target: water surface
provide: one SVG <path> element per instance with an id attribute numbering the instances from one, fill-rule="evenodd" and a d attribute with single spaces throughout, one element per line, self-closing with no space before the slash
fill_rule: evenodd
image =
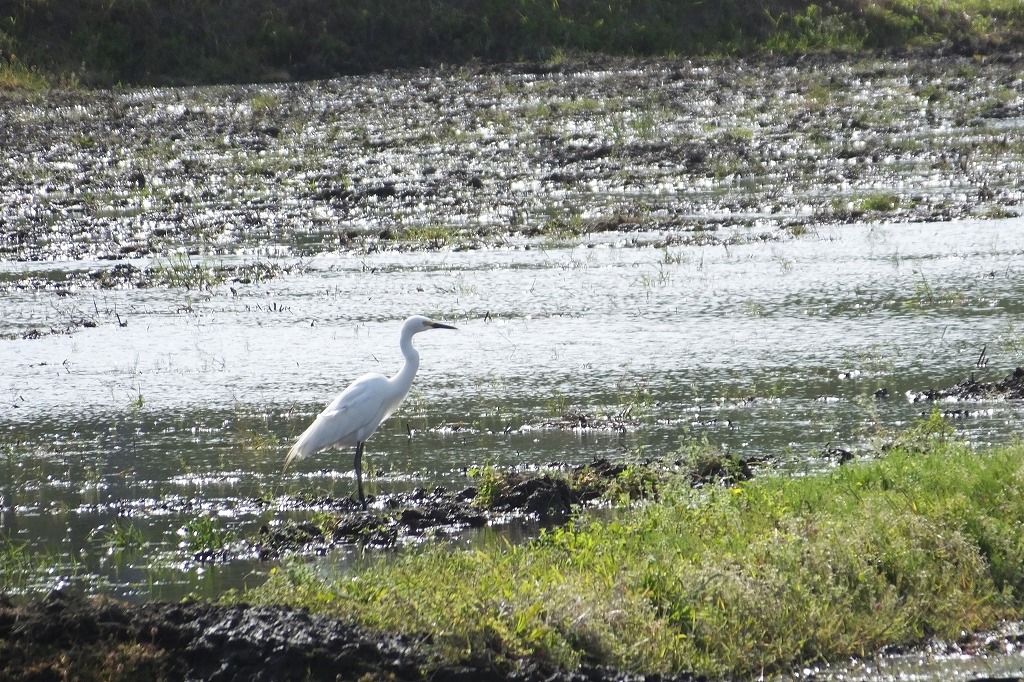
<path id="1" fill-rule="evenodd" d="M 368 447 L 373 492 L 469 484 L 467 468 L 490 465 L 532 467 L 671 452 L 701 437 L 746 457 L 767 457 L 783 469 L 801 473 L 835 465 L 823 452 L 836 446 L 870 457 L 879 440 L 935 407 L 912 400 L 918 391 L 948 387 L 967 376 L 998 380 L 1024 360 L 1019 322 L 1024 292 L 1024 223 L 1008 220 L 826 227 L 772 243 L 656 248 L 660 234 L 601 234 L 562 244 L 541 240 L 514 248 L 318 255 L 286 275 L 262 284 L 230 284 L 199 292 L 163 288 L 77 291 L 63 297 L 33 290 L 10 293 L 0 333 L 13 336 L 84 314 L 99 324 L 70 333 L 0 341 L 5 443 L 4 524 L 12 539 L 54 556 L 58 578 L 69 572 L 119 594 L 213 593 L 242 579 L 257 580 L 270 566 L 245 559 L 225 564 L 196 565 L 181 544 L 181 529 L 196 518 L 212 516 L 221 528 L 242 534 L 289 516 L 283 501 L 300 491 L 347 497 L 353 490 L 350 452 L 324 453 L 281 475 L 284 452 L 322 405 L 363 371 L 394 373 L 401 363 L 396 334 L 405 315 L 424 312 L 457 325 L 459 331 L 420 334 L 421 367 L 412 393 L 400 412 L 375 435 Z M 1020 433 L 1022 408 L 1015 402 L 938 405 L 955 417 L 958 430 L 977 446 L 1008 441 Z M 104 557 L 111 524 L 127 519 L 141 528 L 148 544 L 143 553 L 121 565 Z M 629 415 L 628 430 L 552 430 L 542 426 L 573 408 L 594 416 Z M 23 273 L 32 266 L 21 263 L 4 267 Z M 975 366 L 984 347 L 989 366 Z"/>

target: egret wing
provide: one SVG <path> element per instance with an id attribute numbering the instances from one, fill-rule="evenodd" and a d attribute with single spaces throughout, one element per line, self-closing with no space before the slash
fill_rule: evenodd
<path id="1" fill-rule="evenodd" d="M 353 446 L 369 437 L 380 423 L 384 410 L 387 381 L 382 375 L 368 374 L 359 378 L 348 387 L 323 410 L 303 433 L 289 452 L 285 466 L 294 459 L 300 459 L 332 446 Z"/>

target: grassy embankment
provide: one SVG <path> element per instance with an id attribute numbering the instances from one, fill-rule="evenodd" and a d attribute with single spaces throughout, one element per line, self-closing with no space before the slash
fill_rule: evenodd
<path id="1" fill-rule="evenodd" d="M 817 4 L 798 0 L 655 0 L 650 2 L 529 0 L 476 2 L 401 0 L 178 0 L 34 0 L 7 4 L 0 12 L 0 88 L 88 85 L 232 82 L 317 78 L 391 68 L 473 61 L 557 60 L 565 54 L 594 53 L 613 55 L 669 56 L 803 53 L 809 51 L 951 45 L 972 52 L 1024 45 L 1024 5 L 1017 0 L 828 0 Z"/>
<path id="2" fill-rule="evenodd" d="M 989 628 L 1003 618 L 1019 618 L 1024 598 L 1024 443 L 978 453 L 951 438 L 950 426 L 937 414 L 912 429 L 879 461 L 847 464 L 831 473 L 800 478 L 762 477 L 739 485 L 694 490 L 684 483 L 662 490 L 660 503 L 634 507 L 612 520 L 585 519 L 522 546 L 496 546 L 472 551 L 430 546 L 350 575 L 323 578 L 297 563 L 275 573 L 266 585 L 240 597 L 248 601 L 287 603 L 352 619 L 373 628 L 425 636 L 446 660 L 535 657 L 570 665 L 587 660 L 643 671 L 696 671 L 712 675 L 743 676 L 871 653 L 884 645 L 956 637 L 960 632 Z"/>

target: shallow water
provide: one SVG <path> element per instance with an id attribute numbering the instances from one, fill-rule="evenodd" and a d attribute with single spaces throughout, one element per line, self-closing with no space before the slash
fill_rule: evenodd
<path id="1" fill-rule="evenodd" d="M 936 641 L 907 652 L 877 656 L 865 659 L 857 659 L 841 665 L 807 668 L 792 675 L 777 678 L 778 682 L 800 680 L 804 682 L 927 682 L 933 680 L 956 682 L 971 680 L 979 681 L 984 680 L 1010 682 L 1024 678 L 1024 653 L 1021 649 L 1021 623 L 1008 623 L 995 631 L 964 637 L 958 642 L 946 642 Z"/>

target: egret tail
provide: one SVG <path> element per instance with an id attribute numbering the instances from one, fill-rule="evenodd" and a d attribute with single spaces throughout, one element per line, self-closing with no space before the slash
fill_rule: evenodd
<path id="1" fill-rule="evenodd" d="M 303 452 L 301 447 L 302 443 L 301 440 L 294 445 L 290 449 L 286 457 L 282 473 L 286 472 L 290 464 L 295 460 L 302 459 L 308 454 Z"/>

